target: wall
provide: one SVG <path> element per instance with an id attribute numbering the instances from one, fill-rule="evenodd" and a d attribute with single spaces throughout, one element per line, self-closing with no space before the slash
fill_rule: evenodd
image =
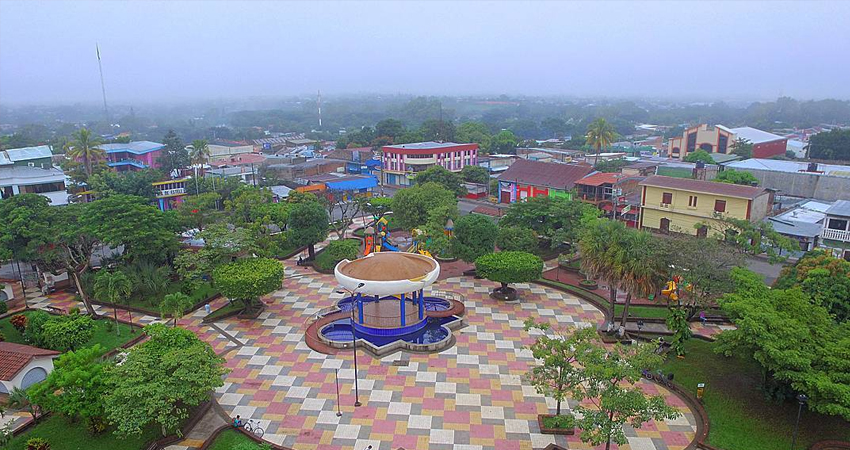
<path id="1" fill-rule="evenodd" d="M 208 147 L 210 154 L 210 160 L 225 159 L 231 155 L 233 155 L 253 152 L 253 145 L 247 145 L 234 147 L 221 145 L 210 144 Z"/>
<path id="2" fill-rule="evenodd" d="M 644 205 L 648 208 L 660 209 L 676 213 L 699 216 L 705 218 L 712 218 L 714 214 L 714 210 L 715 200 L 726 200 L 726 210 L 725 214 L 730 217 L 741 219 L 746 219 L 748 199 L 728 197 L 709 194 L 683 191 L 679 191 L 667 188 L 662 188 L 647 186 Z M 661 208 L 662 193 L 667 192 L 672 193 L 672 202 L 669 207 Z M 688 206 L 689 196 L 697 196 L 697 204 L 696 208 Z"/>
<path id="3" fill-rule="evenodd" d="M 787 148 L 787 140 L 778 140 L 776 141 L 753 145 L 752 158 L 768 158 L 779 155 L 784 156 Z"/>
<path id="4" fill-rule="evenodd" d="M 831 176 L 822 174 L 799 172 L 793 173 L 751 169 L 744 170 L 751 173 L 759 180 L 759 186 L 777 190 L 782 195 L 816 199 L 825 201 L 850 200 L 850 177 Z"/>
<path id="5" fill-rule="evenodd" d="M 31 370 L 38 367 L 44 369 L 48 375 L 51 373 L 54 367 L 53 360 L 51 357 L 39 357 L 34 359 L 10 381 L 1 381 L 11 393 L 13 387 L 20 387 L 24 377 Z"/>

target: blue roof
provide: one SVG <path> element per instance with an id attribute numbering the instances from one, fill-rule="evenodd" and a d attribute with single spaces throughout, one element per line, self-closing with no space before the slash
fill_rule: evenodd
<path id="1" fill-rule="evenodd" d="M 377 179 L 374 177 L 360 177 L 356 178 L 348 178 L 338 181 L 331 181 L 325 182 L 325 184 L 329 190 L 342 190 L 340 191 L 356 190 L 372 188 L 377 186 Z"/>
<path id="2" fill-rule="evenodd" d="M 143 169 L 148 167 L 147 165 L 139 161 L 133 160 L 122 160 L 115 162 L 109 162 L 106 164 L 110 167 L 114 167 L 128 165 Z"/>
<path id="3" fill-rule="evenodd" d="M 364 164 L 368 167 L 379 167 L 381 166 L 381 162 L 379 160 L 375 159 L 368 159 Z"/>
<path id="4" fill-rule="evenodd" d="M 126 152 L 140 155 L 163 149 L 165 146 L 164 144 L 148 141 L 132 141 L 134 142 L 126 143 L 104 144 L 99 147 L 109 154 Z"/>

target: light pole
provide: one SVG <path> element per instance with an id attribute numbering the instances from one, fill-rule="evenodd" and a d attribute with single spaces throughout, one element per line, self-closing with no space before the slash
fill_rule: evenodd
<path id="1" fill-rule="evenodd" d="M 791 450 L 795 449 L 796 442 L 802 410 L 803 406 L 807 403 L 808 397 L 804 394 L 800 394 L 797 396 L 798 404 L 799 402 L 798 412 L 793 435 L 792 439 Z"/>
<path id="2" fill-rule="evenodd" d="M 355 402 L 353 406 L 358 407 L 362 405 L 359 399 L 358 369 L 356 350 L 356 338 L 355 317 L 354 315 L 356 303 L 355 294 L 356 290 L 364 286 L 366 284 L 361 282 L 353 291 L 349 291 L 343 287 L 343 289 L 349 292 L 352 304 L 351 311 L 351 320 L 352 342 L 353 359 L 354 367 Z"/>

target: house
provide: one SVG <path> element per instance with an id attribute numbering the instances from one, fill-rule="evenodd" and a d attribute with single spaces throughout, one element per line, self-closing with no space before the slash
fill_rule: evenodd
<path id="1" fill-rule="evenodd" d="M 162 151 L 165 147 L 164 144 L 148 141 L 134 141 L 127 143 L 122 143 L 104 144 L 99 147 L 106 152 L 107 161 L 107 165 L 117 171 L 122 171 L 135 170 L 161 167 L 158 160 Z"/>
<path id="2" fill-rule="evenodd" d="M 26 389 L 34 384 L 44 380 L 54 367 L 53 360 L 61 354 L 56 351 L 43 349 L 26 345 L 7 342 L 0 342 L 0 398 L 11 393 L 15 388 Z"/>
<path id="3" fill-rule="evenodd" d="M 668 153 L 671 158 L 683 159 L 689 154 L 699 149 L 712 153 L 728 154 L 732 152 L 734 144 L 738 138 L 746 139 L 753 144 L 752 156 L 756 158 L 769 158 L 773 156 L 785 155 L 787 137 L 777 135 L 750 127 L 729 128 L 721 125 L 700 124 L 685 130 L 681 137 L 670 138 L 668 142 Z"/>
<path id="4" fill-rule="evenodd" d="M 607 217 L 623 221 L 631 227 L 637 227 L 640 209 L 640 199 L 638 183 L 646 178 L 641 176 L 634 176 L 618 173 L 595 172 L 575 182 L 578 199 L 594 205 L 601 209 Z"/>
<path id="5" fill-rule="evenodd" d="M 474 143 L 467 144 L 428 142 L 394 145 L 382 146 L 383 183 L 391 185 L 409 186 L 413 184 L 413 179 L 417 173 L 424 171 L 433 166 L 440 166 L 452 172 L 460 172 L 465 166 L 478 164 L 478 144 Z"/>
<path id="6" fill-rule="evenodd" d="M 795 240 L 800 243 L 800 252 L 804 252 L 812 250 L 819 245 L 819 240 L 823 227 L 823 223 L 826 216 L 826 211 L 832 204 L 813 201 L 808 201 L 803 204 L 775 216 L 765 218 L 764 221 L 770 223 L 775 231 L 785 236 Z"/>
<path id="7" fill-rule="evenodd" d="M 665 232 L 671 231 L 702 236 L 708 235 L 708 228 L 698 226 L 705 223 L 717 234 L 723 227 L 718 218 L 723 217 L 747 220 L 751 222 L 762 221 L 770 211 L 773 203 L 773 192 L 763 188 L 725 183 L 670 177 L 656 175 L 647 178 L 638 184 L 642 188 L 640 227 Z"/>
<path id="8" fill-rule="evenodd" d="M 45 168 L 26 166 L 0 166 L 0 198 L 5 199 L 15 195 L 29 193 L 39 194 L 49 199 L 52 206 L 67 205 L 69 195 L 66 189 L 66 177 L 61 169 L 53 167 Z"/>
<path id="9" fill-rule="evenodd" d="M 253 153 L 254 149 L 253 145 L 246 142 L 242 142 L 222 140 L 218 140 L 208 144 L 209 157 L 210 161 L 216 161 L 222 159 L 227 159 L 233 156 L 249 153 Z"/>
<path id="10" fill-rule="evenodd" d="M 235 167 L 256 165 L 258 166 L 267 160 L 267 156 L 259 153 L 241 153 L 239 154 L 231 155 L 213 160 L 209 161 L 209 166 L 217 169 L 225 167 Z"/>
<path id="11" fill-rule="evenodd" d="M 4 150 L 0 150 L 0 167 L 35 167 L 43 169 L 48 169 L 53 167 L 52 160 L 52 148 L 46 144 L 41 146 L 20 148 Z"/>
<path id="12" fill-rule="evenodd" d="M 517 159 L 506 171 L 498 176 L 499 186 L 498 199 L 500 203 L 511 203 L 531 197 L 546 196 L 572 198 L 572 192 L 576 182 L 593 171 L 592 166 L 581 164 L 568 164 L 540 162 L 522 159 Z"/>
<path id="13" fill-rule="evenodd" d="M 830 207 L 825 212 L 826 216 L 824 220 L 820 235 L 821 239 L 820 245 L 830 251 L 837 257 L 850 261 L 850 201 L 844 200 L 838 200 Z"/>
<path id="14" fill-rule="evenodd" d="M 809 162 L 766 159 L 753 158 L 726 164 L 726 168 L 749 172 L 759 180 L 759 185 L 769 189 L 773 189 L 786 196 L 815 199 L 823 201 L 850 200 L 850 166 Z"/>
<path id="15" fill-rule="evenodd" d="M 517 158 L 515 155 L 501 154 L 493 154 L 486 156 L 479 156 L 478 161 L 478 166 L 487 169 L 491 176 L 498 173 L 503 172 L 509 168 Z"/>
<path id="16" fill-rule="evenodd" d="M 345 170 L 346 162 L 335 159 L 308 159 L 300 158 L 277 157 L 273 158 L 269 157 L 265 162 L 263 166 L 267 173 L 276 177 L 281 180 L 289 181 L 293 181 L 298 179 L 316 175 L 331 173 L 341 172 Z"/>

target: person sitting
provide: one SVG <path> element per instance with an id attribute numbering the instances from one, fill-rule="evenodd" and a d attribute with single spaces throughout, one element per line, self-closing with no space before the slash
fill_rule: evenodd
<path id="1" fill-rule="evenodd" d="M 233 419 L 233 424 L 234 428 L 241 428 L 243 425 L 240 415 L 237 415 L 236 418 Z"/>

